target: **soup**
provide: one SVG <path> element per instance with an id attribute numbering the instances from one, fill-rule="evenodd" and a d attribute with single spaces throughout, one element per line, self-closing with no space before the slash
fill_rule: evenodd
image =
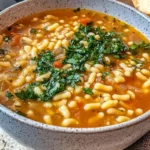
<path id="1" fill-rule="evenodd" d="M 0 103 L 17 113 L 33 120 L 52 125 L 67 127 L 98 127 L 118 124 L 132 119 L 143 114 L 150 109 L 150 102 L 149 98 L 150 94 L 150 52 L 150 43 L 144 36 L 131 26 L 115 18 L 96 12 L 88 10 L 82 10 L 78 9 L 71 9 L 53 10 L 30 16 L 19 21 L 1 32 L 0 37 Z"/>

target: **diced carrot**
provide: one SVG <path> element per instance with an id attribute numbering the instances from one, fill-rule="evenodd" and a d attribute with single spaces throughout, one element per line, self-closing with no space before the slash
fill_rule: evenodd
<path id="1" fill-rule="evenodd" d="M 20 43 L 21 36 L 17 34 L 13 36 L 10 44 L 12 46 L 18 46 Z"/>
<path id="2" fill-rule="evenodd" d="M 60 59 L 55 61 L 54 60 L 53 66 L 56 68 L 60 68 L 64 65 L 62 65 L 62 60 Z"/>
<path id="3" fill-rule="evenodd" d="M 91 22 L 92 22 L 92 19 L 90 18 L 82 18 L 84 19 L 80 19 L 79 22 L 80 23 L 84 25 L 86 25 Z"/>

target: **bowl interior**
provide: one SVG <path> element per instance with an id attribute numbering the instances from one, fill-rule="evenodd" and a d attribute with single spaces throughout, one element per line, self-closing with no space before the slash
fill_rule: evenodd
<path id="1" fill-rule="evenodd" d="M 70 0 L 48 0 L 50 1 L 44 0 L 33 0 L 31 1 L 25 1 L 15 5 L 5 10 L 0 13 L 0 30 L 2 30 L 15 22 L 20 19 L 31 14 L 32 14 L 47 10 L 61 8 L 84 8 L 101 12 L 115 17 L 133 26 L 143 33 L 146 37 L 150 39 L 150 27 L 149 29 L 150 24 L 150 20 L 148 17 L 141 13 L 137 11 L 133 8 L 121 3 L 112 1 L 110 0 L 79 0 L 74 1 Z M 149 118 L 150 116 L 150 111 L 149 111 L 141 116 L 124 123 L 107 127 L 93 128 L 83 129 L 77 128 L 79 129 L 73 128 L 67 128 L 52 126 L 36 122 L 18 115 L 9 110 L 1 105 L 0 106 L 0 111 L 6 115 L 8 115 L 14 118 L 15 119 L 30 125 L 32 125 L 38 128 L 44 128 L 50 130 L 54 130 L 64 132 L 62 131 L 69 132 L 80 132 L 84 133 L 88 132 L 99 132 L 108 131 L 125 127 L 133 125 L 141 121 L 143 121 Z"/>
<path id="2" fill-rule="evenodd" d="M 0 21 L 0 30 L 2 30 L 3 29 L 20 19 L 31 14 L 37 13 L 43 11 L 52 9 L 65 8 L 84 8 L 101 12 L 115 17 L 133 26 L 143 33 L 146 37 L 150 39 L 150 27 L 149 29 L 150 23 L 150 18 L 131 7 L 125 4 L 111 0 L 85 0 L 74 0 L 76 1 L 68 0 L 48 0 L 50 1 L 44 0 L 34 0 L 30 1 L 24 1 L 19 4 L 17 4 L 1 12 Z"/>

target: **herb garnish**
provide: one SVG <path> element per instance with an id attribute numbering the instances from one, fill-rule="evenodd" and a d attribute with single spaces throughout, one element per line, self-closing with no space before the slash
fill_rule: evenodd
<path id="1" fill-rule="evenodd" d="M 149 49 L 150 45 L 150 44 L 144 43 L 138 44 L 134 46 L 128 47 L 123 42 L 121 39 L 120 34 L 110 31 L 112 32 L 107 32 L 104 30 L 102 30 L 98 27 L 92 27 L 92 23 L 91 23 L 86 26 L 80 25 L 78 32 L 76 32 L 73 38 L 70 42 L 70 47 L 69 45 L 66 49 L 65 58 L 62 62 L 64 64 L 71 64 L 72 68 L 71 69 L 69 68 L 66 70 L 55 68 L 55 66 L 53 65 L 55 61 L 57 61 L 52 51 L 47 50 L 42 52 L 38 54 L 38 57 L 33 59 L 37 64 L 37 69 L 36 67 L 35 72 L 39 75 L 46 74 L 44 73 L 50 72 L 52 72 L 51 73 L 50 77 L 44 80 L 44 81 L 32 83 L 25 87 L 19 92 L 15 93 L 16 96 L 23 100 L 33 99 L 34 100 L 46 101 L 50 101 L 57 93 L 62 92 L 66 89 L 67 86 L 71 86 L 73 87 L 79 82 L 83 72 L 86 70 L 84 66 L 86 62 L 90 61 L 94 64 L 100 64 L 98 63 L 105 64 L 104 57 L 109 55 L 117 59 L 121 59 L 126 58 L 126 52 L 130 50 L 133 52 L 134 51 L 138 51 L 139 48 Z M 42 94 L 38 94 L 34 92 L 34 88 L 38 86 L 44 89 Z M 92 92 L 90 88 L 85 88 L 83 91 L 88 94 L 92 94 Z M 107 72 L 103 72 L 102 76 L 102 80 L 105 80 L 106 76 L 110 73 Z M 99 40 L 95 39 L 94 35 L 88 34 L 92 32 L 93 34 L 101 36 Z M 87 42 L 87 46 L 85 47 L 81 42 L 81 41 L 85 41 Z"/>
<path id="2" fill-rule="evenodd" d="M 33 28 L 30 30 L 31 35 L 32 34 L 36 34 L 37 32 L 37 30 Z"/>
<path id="3" fill-rule="evenodd" d="M 141 64 L 142 66 L 143 62 L 139 61 L 139 60 L 135 58 L 131 60 L 138 64 Z"/>
<path id="4" fill-rule="evenodd" d="M 76 8 L 78 9 L 75 9 L 72 11 L 76 13 L 80 11 L 80 8 Z"/>
<path id="5" fill-rule="evenodd" d="M 10 99 L 14 98 L 13 94 L 7 91 L 5 94 L 6 97 Z"/>
<path id="6" fill-rule="evenodd" d="M 51 73 L 51 77 L 41 82 L 37 82 L 30 84 L 24 89 L 19 92 L 15 93 L 16 96 L 23 100 L 32 99 L 38 99 L 44 101 L 48 101 L 54 96 L 58 93 L 64 91 L 68 85 L 73 86 L 75 86 L 76 83 L 80 81 L 80 76 L 83 74 L 73 71 L 75 70 L 65 70 L 54 68 L 53 63 L 55 60 L 53 53 L 49 51 L 43 51 L 41 54 L 40 52 L 38 58 L 34 59 L 37 63 L 37 67 L 38 66 L 35 71 L 38 74 L 43 74 L 50 71 Z M 47 89 L 43 91 L 43 94 L 39 95 L 38 95 L 34 92 L 34 88 L 38 86 L 41 85 Z"/>
<path id="7" fill-rule="evenodd" d="M 89 88 L 85 88 L 84 87 L 83 92 L 90 95 L 93 95 L 93 91 Z"/>
<path id="8" fill-rule="evenodd" d="M 139 49 L 143 49 L 146 50 L 150 49 L 150 43 L 147 43 L 143 41 L 137 44 L 135 42 L 134 44 L 130 46 L 130 49 L 133 55 L 137 55 L 139 51 Z"/>
<path id="9" fill-rule="evenodd" d="M 106 80 L 105 79 L 109 74 L 109 72 L 103 72 L 102 75 L 102 80 Z"/>
<path id="10" fill-rule="evenodd" d="M 18 110 L 15 111 L 15 112 L 20 115 L 24 117 L 26 117 L 26 114 Z"/>

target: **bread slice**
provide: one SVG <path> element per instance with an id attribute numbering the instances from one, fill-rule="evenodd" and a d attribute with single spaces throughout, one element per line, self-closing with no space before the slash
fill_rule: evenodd
<path id="1" fill-rule="evenodd" d="M 135 7 L 142 12 L 148 15 L 150 15 L 150 0 L 132 0 Z"/>

